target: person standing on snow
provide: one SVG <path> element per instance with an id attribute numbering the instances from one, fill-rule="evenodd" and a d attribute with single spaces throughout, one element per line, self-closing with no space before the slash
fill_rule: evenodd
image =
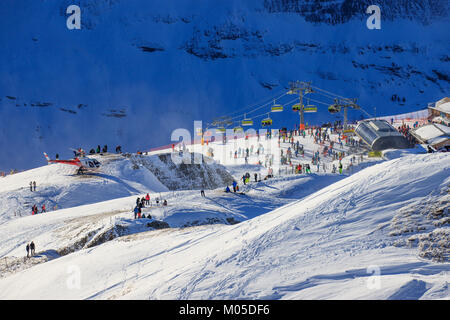
<path id="1" fill-rule="evenodd" d="M 41 213 L 45 213 L 46 211 L 46 209 L 45 204 L 43 204 L 41 209 Z"/>
<path id="2" fill-rule="evenodd" d="M 150 197 L 148 192 L 145 199 L 146 203 L 146 205 L 150 205 Z"/>
<path id="3" fill-rule="evenodd" d="M 36 181 L 33 181 L 33 188 L 35 192 L 36 190 Z"/>
<path id="4" fill-rule="evenodd" d="M 136 219 L 138 214 L 139 209 L 138 206 L 136 206 L 133 211 L 134 211 L 134 219 Z"/>
<path id="5" fill-rule="evenodd" d="M 29 254 L 30 248 L 30 246 L 27 242 L 26 248 L 27 254 L 27 258 L 31 257 L 30 256 Z"/>
<path id="6" fill-rule="evenodd" d="M 33 184 L 31 180 L 29 184 L 30 186 L 30 191 L 33 192 Z"/>
<path id="7" fill-rule="evenodd" d="M 203 189 L 201 191 L 201 196 L 204 197 L 205 197 L 205 193 Z"/>
<path id="8" fill-rule="evenodd" d="M 30 243 L 31 256 L 34 256 L 35 252 L 35 245 L 33 241 Z"/>
<path id="9" fill-rule="evenodd" d="M 236 189 L 237 183 L 234 179 L 233 181 L 233 191 L 236 192 Z"/>

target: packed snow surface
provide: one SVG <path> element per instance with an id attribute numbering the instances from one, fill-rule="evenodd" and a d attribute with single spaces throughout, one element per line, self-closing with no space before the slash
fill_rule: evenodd
<path id="1" fill-rule="evenodd" d="M 450 295 L 448 287 L 450 264 L 420 257 L 417 246 L 398 245 L 410 240 L 411 235 L 422 236 L 441 235 L 442 241 L 436 243 L 436 249 L 448 254 L 448 223 L 441 221 L 419 230 L 404 231 L 395 219 L 404 215 L 404 226 L 415 226 L 419 221 L 409 221 L 406 213 L 421 221 L 427 221 L 427 217 L 414 213 L 423 203 L 448 204 L 450 177 L 450 156 L 444 153 L 411 155 L 376 164 L 326 186 L 303 195 L 301 189 L 314 185 L 312 176 L 309 184 L 299 184 L 294 188 L 289 189 L 289 178 L 284 183 L 293 196 L 299 199 L 263 213 L 251 205 L 252 197 L 258 194 L 272 200 L 280 197 L 271 184 L 250 183 L 245 195 L 230 194 L 237 199 L 229 210 L 238 211 L 240 205 L 247 219 L 237 224 L 219 224 L 146 231 L 143 225 L 146 219 L 134 220 L 126 210 L 134 200 L 134 196 L 7 221 L 0 226 L 0 248 L 2 257 L 9 259 L 25 256 L 25 243 L 33 239 L 37 246 L 37 259 L 49 255 L 63 243 L 67 246 L 81 228 L 94 225 L 99 229 L 119 224 L 128 230 L 128 234 L 63 255 L 7 275 L 0 279 L 0 299 L 448 299 Z M 186 200 L 179 194 L 179 207 L 187 202 L 201 210 L 221 198 L 224 211 L 228 209 L 223 189 L 207 192 L 207 199 L 186 190 Z M 448 214 L 448 208 L 443 208 L 438 214 Z M 306 175 L 299 175 L 297 179 L 304 179 Z"/>

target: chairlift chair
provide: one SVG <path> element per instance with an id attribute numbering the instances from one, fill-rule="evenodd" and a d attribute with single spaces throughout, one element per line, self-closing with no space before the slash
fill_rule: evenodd
<path id="1" fill-rule="evenodd" d="M 253 120 L 248 118 L 247 119 L 245 115 L 244 118 L 241 123 L 243 127 L 244 126 L 252 126 L 253 124 Z"/>
<path id="2" fill-rule="evenodd" d="M 271 112 L 282 112 L 283 110 L 283 106 L 280 104 L 276 104 L 274 99 L 274 103 L 271 108 Z"/>
<path id="3" fill-rule="evenodd" d="M 333 114 L 340 112 L 341 107 L 337 104 L 333 104 L 328 107 L 328 111 Z"/>
<path id="4" fill-rule="evenodd" d="M 292 110 L 296 112 L 301 110 L 301 107 L 302 105 L 298 103 L 299 104 L 295 104 L 292 106 Z"/>
<path id="5" fill-rule="evenodd" d="M 261 121 L 261 125 L 264 127 L 271 126 L 273 122 L 271 118 L 268 115 L 268 117 L 264 119 Z"/>
<path id="6" fill-rule="evenodd" d="M 242 127 L 240 126 L 236 126 L 238 127 L 234 127 L 233 130 L 234 133 L 240 133 L 244 131 Z"/>

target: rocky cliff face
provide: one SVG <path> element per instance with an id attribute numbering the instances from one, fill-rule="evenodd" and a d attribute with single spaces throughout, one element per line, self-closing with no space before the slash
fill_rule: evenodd
<path id="1" fill-rule="evenodd" d="M 435 20 L 448 17 L 449 2 L 441 0 L 427 0 L 421 1 L 399 0 L 380 0 L 376 1 L 368 0 L 264 0 L 264 8 L 271 13 L 296 13 L 304 17 L 306 21 L 317 23 L 339 24 L 347 22 L 353 19 L 362 19 L 366 17 L 365 13 L 367 8 L 371 5 L 378 5 L 381 9 L 383 19 L 391 21 L 398 19 L 407 19 L 425 24 L 429 24 Z"/>
<path id="2" fill-rule="evenodd" d="M 158 180 L 170 190 L 189 190 L 214 189 L 222 187 L 230 186 L 234 180 L 230 173 L 223 166 L 216 163 L 213 160 L 201 155 L 201 161 L 195 161 L 194 154 L 189 154 L 190 161 L 177 164 L 172 160 L 171 154 L 162 154 L 156 156 L 137 158 L 132 160 L 148 169 L 158 178 Z"/>
<path id="3" fill-rule="evenodd" d="M 0 64 L 0 116 L 5 120 L 0 128 L 0 149 L 10 151 L 0 159 L 0 170 L 22 169 L 44 164 L 42 152 L 71 156 L 70 148 L 82 147 L 87 150 L 99 144 L 122 145 L 124 151 L 147 150 L 151 147 L 170 143 L 171 132 L 178 127 L 192 130 L 194 120 L 209 121 L 215 117 L 241 109 L 287 88 L 289 81 L 296 80 L 312 81 L 315 85 L 344 96 L 353 97 L 372 114 L 376 108 L 377 115 L 396 114 L 420 109 L 448 94 L 450 71 L 449 62 L 448 1 L 427 0 L 423 1 L 376 1 L 382 11 L 382 30 L 368 30 L 365 21 L 368 16 L 365 11 L 372 1 L 338 0 L 332 1 L 294 0 L 217 0 L 137 1 L 115 0 L 53 0 L 37 2 L 29 0 L 21 4 L 11 1 L 0 2 L 0 60 L 7 63 Z M 81 9 L 81 30 L 67 30 L 66 25 L 66 7 L 77 3 Z M 274 126 L 292 126 L 299 120 L 287 111 L 274 118 Z M 322 108 L 317 113 L 308 115 L 307 121 L 314 124 L 337 119 Z M 362 115 L 353 111 L 349 118 L 358 120 Z"/>

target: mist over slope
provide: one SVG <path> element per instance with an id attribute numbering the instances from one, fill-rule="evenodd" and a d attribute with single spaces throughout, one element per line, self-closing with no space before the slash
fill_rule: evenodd
<path id="1" fill-rule="evenodd" d="M 449 87 L 449 64 L 448 1 L 381 1 L 382 30 L 368 30 L 366 25 L 368 1 L 278 1 L 274 0 L 228 1 L 127 1 L 123 0 L 79 1 L 7 1 L 0 2 L 0 115 L 4 120 L 0 129 L 0 150 L 5 150 L 7 155 L 0 158 L 0 169 L 24 169 L 44 164 L 42 151 L 63 156 L 71 156 L 70 147 L 83 147 L 88 150 L 100 144 L 122 145 L 125 150 L 134 151 L 168 143 L 173 130 L 179 127 L 193 130 L 193 120 L 209 121 L 213 117 L 234 111 L 286 89 L 290 80 L 304 80 L 342 95 L 356 98 L 371 113 L 375 106 L 377 115 L 400 113 L 419 109 L 447 94 Z M 66 7 L 77 3 L 81 9 L 81 30 L 67 30 L 66 25 Z M 273 117 L 275 126 L 292 126 L 299 120 L 288 111 Z M 336 119 L 320 107 L 318 113 L 306 116 L 309 124 Z M 362 113 L 350 112 L 350 118 L 359 119 Z"/>

